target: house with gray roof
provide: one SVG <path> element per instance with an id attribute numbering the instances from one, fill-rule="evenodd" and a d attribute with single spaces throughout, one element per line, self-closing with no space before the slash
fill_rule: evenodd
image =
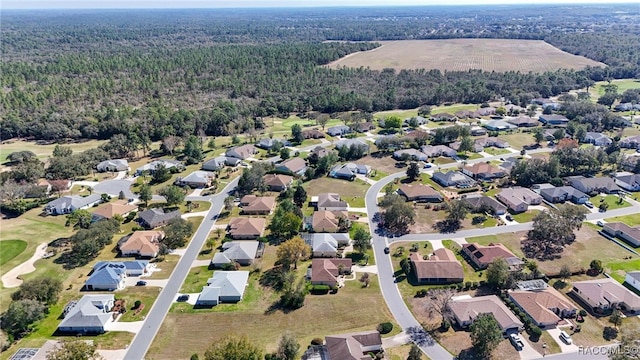
<path id="1" fill-rule="evenodd" d="M 628 174 L 622 174 L 618 175 L 614 178 L 614 182 L 621 188 L 628 191 L 633 192 L 640 191 L 640 174 L 626 173 Z"/>
<path id="2" fill-rule="evenodd" d="M 528 116 L 518 116 L 520 117 L 515 117 L 507 120 L 508 123 L 515 126 L 520 127 L 534 127 L 539 125 L 538 121 Z"/>
<path id="3" fill-rule="evenodd" d="M 340 199 L 340 195 L 336 193 L 322 193 L 316 197 L 312 197 L 311 203 L 315 206 L 317 210 L 339 211 L 348 210 L 348 206 L 347 202 Z"/>
<path id="4" fill-rule="evenodd" d="M 146 228 L 150 229 L 165 225 L 171 220 L 176 218 L 180 218 L 181 215 L 179 210 L 167 212 L 160 208 L 153 208 L 138 213 L 138 220 L 141 225 Z"/>
<path id="5" fill-rule="evenodd" d="M 539 116 L 539 121 L 544 124 L 546 125 L 565 126 L 569 123 L 569 119 L 562 115 L 554 114 L 544 114 Z"/>
<path id="6" fill-rule="evenodd" d="M 491 212 L 496 215 L 502 215 L 506 213 L 507 207 L 495 199 L 484 195 L 477 194 L 473 194 L 461 198 L 461 201 L 468 205 L 473 211 L 478 212 L 485 210 Z"/>
<path id="7" fill-rule="evenodd" d="M 490 131 L 500 131 L 514 129 L 518 127 L 507 122 L 502 120 L 491 120 L 486 122 L 482 125 Z"/>
<path id="8" fill-rule="evenodd" d="M 636 149 L 640 148 L 640 135 L 635 135 L 637 136 L 626 137 L 622 139 L 618 142 L 618 145 L 622 148 L 629 148 Z"/>
<path id="9" fill-rule="evenodd" d="M 176 179 L 175 184 L 181 186 L 188 186 L 194 188 L 205 188 L 211 186 L 212 181 L 215 177 L 215 173 L 204 171 L 195 171 L 184 177 L 180 177 Z"/>
<path id="10" fill-rule="evenodd" d="M 92 194 L 85 197 L 77 195 L 70 195 L 61 197 L 50 202 L 45 205 L 44 210 L 48 215 L 59 215 L 72 213 L 74 211 L 89 208 L 100 203 L 101 201 L 101 194 Z"/>
<path id="11" fill-rule="evenodd" d="M 428 123 L 428 119 L 425 118 L 421 116 L 415 116 L 413 117 L 409 117 L 404 119 L 403 122 L 403 126 L 409 126 L 409 125 L 412 121 L 419 126 L 422 125 L 424 125 Z"/>
<path id="12" fill-rule="evenodd" d="M 424 153 L 416 149 L 409 148 L 411 149 L 404 149 L 398 150 L 393 152 L 393 158 L 397 160 L 403 160 L 406 156 L 409 160 L 422 161 L 427 161 L 429 157 Z"/>
<path id="13" fill-rule="evenodd" d="M 84 289 L 90 291 L 94 290 L 111 291 L 119 290 L 125 288 L 125 279 L 129 276 L 138 276 L 149 273 L 154 266 L 146 260 L 136 260 L 132 261 L 106 261 L 98 262 L 93 268 L 91 275 L 85 282 Z"/>
<path id="14" fill-rule="evenodd" d="M 127 159 L 111 159 L 107 160 L 101 162 L 96 165 L 97 172 L 112 172 L 127 171 L 130 169 Z"/>
<path id="15" fill-rule="evenodd" d="M 561 203 L 566 201 L 570 201 L 577 204 L 583 204 L 589 200 L 589 196 L 581 191 L 573 187 L 569 186 L 564 186 L 558 187 L 551 186 L 539 190 L 540 195 L 547 201 L 551 203 Z"/>
<path id="16" fill-rule="evenodd" d="M 351 241 L 349 233 L 309 233 L 305 234 L 302 234 L 302 237 L 311 248 L 313 257 L 337 257 L 337 251 L 339 247 L 348 246 Z"/>
<path id="17" fill-rule="evenodd" d="M 620 190 L 620 188 L 611 177 L 597 177 L 587 178 L 583 176 L 574 176 L 566 179 L 570 182 L 571 186 L 577 189 L 586 194 L 597 193 L 604 193 L 609 194 L 618 193 Z"/>
<path id="18" fill-rule="evenodd" d="M 636 247 L 640 246 L 640 226 L 632 227 L 624 223 L 620 222 L 608 222 L 604 224 L 602 231 L 612 237 L 617 237 L 626 241 Z"/>
<path id="19" fill-rule="evenodd" d="M 300 176 L 304 175 L 307 169 L 307 164 L 305 160 L 299 157 L 295 157 L 285 160 L 276 166 L 276 170 L 281 172 L 288 173 Z"/>
<path id="20" fill-rule="evenodd" d="M 261 256 L 264 248 L 260 242 L 251 240 L 244 240 L 242 241 L 233 241 L 225 242 L 222 246 L 222 251 L 215 254 L 211 261 L 211 266 L 216 267 L 222 267 L 229 264 L 237 263 L 243 266 L 251 265 L 255 259 Z"/>
<path id="21" fill-rule="evenodd" d="M 429 158 L 442 156 L 445 157 L 452 157 L 457 156 L 457 152 L 451 148 L 445 145 L 436 145 L 434 146 L 430 145 L 426 145 L 421 147 L 421 151 L 429 157 Z"/>
<path id="22" fill-rule="evenodd" d="M 349 126 L 343 125 L 336 125 L 338 126 L 334 126 L 327 129 L 327 133 L 331 136 L 341 136 L 347 134 L 351 132 L 351 128 Z"/>
<path id="23" fill-rule="evenodd" d="M 184 165 L 180 161 L 165 159 L 156 160 L 142 166 L 136 170 L 136 176 L 141 176 L 145 172 L 152 174 L 159 168 L 162 167 L 169 169 L 173 171 L 181 171 L 185 169 Z"/>
<path id="24" fill-rule="evenodd" d="M 371 171 L 371 167 L 367 165 L 363 164 L 354 163 L 336 164 L 330 171 L 328 176 L 335 178 L 348 180 L 353 181 L 358 174 L 367 176 Z"/>
<path id="25" fill-rule="evenodd" d="M 226 166 L 235 166 L 242 160 L 235 158 L 223 156 L 219 156 L 209 160 L 203 163 L 201 169 L 207 171 L 215 171 L 220 170 Z"/>
<path id="26" fill-rule="evenodd" d="M 328 360 L 364 360 L 372 358 L 368 353 L 377 353 L 382 351 L 382 340 L 379 331 L 367 331 L 365 332 L 325 336 L 325 343 L 326 353 L 328 356 Z"/>
<path id="27" fill-rule="evenodd" d="M 636 271 L 632 271 L 628 272 L 627 273 L 625 277 L 625 283 L 639 291 L 640 291 L 640 270 Z"/>
<path id="28" fill-rule="evenodd" d="M 101 294 L 99 295 L 85 295 L 78 301 L 71 301 L 65 308 L 63 314 L 63 319 L 57 328 L 58 332 L 73 334 L 98 334 L 106 332 L 105 325 L 114 319 L 110 312 L 114 305 L 115 301 L 114 295 L 110 294 Z"/>
<path id="29" fill-rule="evenodd" d="M 618 307 L 623 311 L 635 314 L 640 313 L 640 297 L 612 278 L 601 279 L 573 282 L 573 288 L 571 293 L 577 297 L 592 311 L 598 313 L 608 313 L 614 308 Z"/>
<path id="30" fill-rule="evenodd" d="M 256 147 L 261 148 L 267 150 L 271 149 L 279 143 L 281 147 L 285 147 L 290 145 L 289 141 L 285 139 L 281 139 L 264 138 L 260 140 L 256 143 Z"/>
<path id="31" fill-rule="evenodd" d="M 352 139 L 343 139 L 335 142 L 335 148 L 338 149 L 345 147 L 349 148 L 353 147 L 357 147 L 362 148 L 366 153 L 369 149 L 369 144 L 364 140 L 360 138 L 354 138 Z"/>
<path id="32" fill-rule="evenodd" d="M 501 329 L 505 334 L 512 331 L 518 332 L 523 328 L 523 324 L 496 295 L 490 295 L 486 296 L 472 297 L 466 298 L 460 297 L 451 300 L 447 306 L 450 310 L 455 320 L 461 328 L 470 326 L 475 319 L 481 314 L 492 314 Z"/>
<path id="33" fill-rule="evenodd" d="M 521 187 L 513 187 L 511 188 L 504 188 L 500 193 L 496 194 L 496 198 L 514 212 L 523 212 L 527 210 L 529 205 L 538 205 L 542 203 L 542 197 L 538 194 L 527 188 Z"/>
<path id="34" fill-rule="evenodd" d="M 459 171 L 451 170 L 445 173 L 440 171 L 433 172 L 432 179 L 437 183 L 444 187 L 454 186 L 460 188 L 467 188 L 475 186 L 477 184 L 475 180 Z"/>
<path id="35" fill-rule="evenodd" d="M 248 283 L 249 271 L 223 271 L 219 270 L 214 272 L 213 277 L 207 280 L 207 285 L 203 289 L 196 302 L 196 305 L 203 306 L 214 306 L 220 303 L 233 303 L 241 301 Z"/>
<path id="36" fill-rule="evenodd" d="M 592 144 L 596 146 L 607 146 L 611 144 L 613 140 L 609 137 L 601 133 L 597 132 L 587 132 L 582 142 Z"/>

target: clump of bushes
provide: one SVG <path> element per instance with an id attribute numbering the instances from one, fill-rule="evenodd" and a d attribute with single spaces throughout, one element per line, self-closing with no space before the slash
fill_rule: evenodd
<path id="1" fill-rule="evenodd" d="M 380 333 L 381 334 L 385 334 L 390 333 L 393 329 L 393 324 L 390 322 L 383 322 L 378 325 L 377 329 Z"/>

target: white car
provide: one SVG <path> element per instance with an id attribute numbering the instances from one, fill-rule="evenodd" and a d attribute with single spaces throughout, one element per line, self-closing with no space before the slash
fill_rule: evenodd
<path id="1" fill-rule="evenodd" d="M 524 348 L 524 343 L 520 336 L 514 333 L 509 334 L 509 338 L 512 343 L 517 350 L 520 350 Z"/>
<path id="2" fill-rule="evenodd" d="M 605 224 L 601 221 L 597 221 L 597 225 L 601 227 L 605 226 L 603 225 Z"/>
<path id="3" fill-rule="evenodd" d="M 572 340 L 570 336 L 565 331 L 561 331 L 559 337 L 559 338 L 567 344 L 569 345 L 572 344 Z"/>
<path id="4" fill-rule="evenodd" d="M 593 208 L 594 207 L 593 203 L 589 202 L 591 201 L 587 201 L 583 204 L 589 208 Z"/>

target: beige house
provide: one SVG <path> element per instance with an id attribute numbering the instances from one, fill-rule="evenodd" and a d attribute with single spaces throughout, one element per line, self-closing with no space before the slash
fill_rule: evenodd
<path id="1" fill-rule="evenodd" d="M 369 331 L 365 332 L 337 335 L 325 336 L 326 350 L 330 360 L 366 360 L 371 359 L 370 352 L 376 353 L 382 351 L 382 340 L 379 331 Z"/>
<path id="2" fill-rule="evenodd" d="M 288 175 L 278 174 L 268 174 L 263 177 L 265 185 L 269 188 L 270 191 L 280 192 L 285 190 L 291 185 L 293 181 L 293 177 Z"/>
<path id="3" fill-rule="evenodd" d="M 469 327 L 479 314 L 492 314 L 498 323 L 503 332 L 519 331 L 523 329 L 523 324 L 506 306 L 496 295 L 480 296 L 480 297 L 456 299 L 449 302 L 448 306 L 456 321 L 460 327 Z"/>
<path id="4" fill-rule="evenodd" d="M 420 184 L 402 184 L 398 190 L 398 194 L 403 195 L 408 201 L 425 202 L 442 202 L 444 198 L 441 194 L 432 187 L 428 185 Z"/>
<path id="5" fill-rule="evenodd" d="M 318 232 L 329 233 L 338 232 L 339 229 L 340 219 L 348 219 L 348 211 L 331 211 L 321 210 L 313 213 L 311 220 L 311 227 L 314 232 Z"/>
<path id="6" fill-rule="evenodd" d="M 474 243 L 462 244 L 462 251 L 466 258 L 478 269 L 485 269 L 498 258 L 503 258 L 509 266 L 511 271 L 517 271 L 521 270 L 524 263 L 521 259 L 516 256 L 502 244 L 498 243 L 491 243 L 485 246 Z"/>
<path id="7" fill-rule="evenodd" d="M 572 293 L 576 296 L 589 308 L 596 313 L 606 313 L 617 307 L 624 311 L 629 312 L 633 314 L 640 313 L 640 297 L 626 288 L 615 280 L 611 278 L 600 279 L 576 282 L 573 283 Z"/>
<path id="8" fill-rule="evenodd" d="M 240 204 L 242 208 L 242 213 L 249 215 L 268 215 L 272 213 L 275 208 L 276 204 L 276 197 L 259 197 L 252 195 L 246 195 L 241 199 Z"/>
<path id="9" fill-rule="evenodd" d="M 117 215 L 118 215 L 124 218 L 130 213 L 138 209 L 137 205 L 130 204 L 125 200 L 117 200 L 119 201 L 107 203 L 100 206 L 93 212 L 92 216 L 95 221 L 102 219 L 110 219 Z"/>
<path id="10" fill-rule="evenodd" d="M 119 249 L 123 257 L 124 256 L 149 257 L 154 257 L 158 255 L 160 240 L 164 238 L 165 234 L 161 231 L 147 230 L 149 231 L 136 231 L 127 238 L 124 238 L 122 242 L 119 245 Z"/>
<path id="11" fill-rule="evenodd" d="M 312 197 L 312 204 L 315 204 L 317 210 L 340 211 L 348 211 L 348 206 L 347 202 L 340 199 L 340 195 L 336 193 L 322 193 L 316 197 Z"/>
<path id="12" fill-rule="evenodd" d="M 505 177 L 507 175 L 506 171 L 500 168 L 490 164 L 484 163 L 474 163 L 476 164 L 466 166 L 461 170 L 465 175 L 469 176 L 474 179 L 478 180 L 489 181 L 496 179 Z"/>
<path id="13" fill-rule="evenodd" d="M 531 280 L 518 283 L 519 290 L 510 291 L 509 295 L 512 301 L 521 309 L 529 315 L 535 324 L 541 328 L 550 328 L 554 327 L 560 322 L 562 318 L 572 317 L 576 315 L 577 309 L 569 300 L 552 287 L 548 287 L 546 283 L 542 280 Z M 526 284 L 534 284 L 530 287 Z"/>
<path id="14" fill-rule="evenodd" d="M 500 193 L 496 194 L 496 198 L 507 206 L 511 210 L 517 213 L 526 211 L 529 205 L 538 205 L 542 203 L 542 197 L 538 194 L 529 189 L 521 187 L 504 188 Z"/>
<path id="15" fill-rule="evenodd" d="M 348 258 L 344 259 L 328 258 L 319 258 L 312 260 L 311 274 L 310 279 L 312 285 L 327 285 L 331 287 L 337 286 L 339 276 L 345 274 L 350 274 L 352 269 L 352 260 Z"/>
<path id="16" fill-rule="evenodd" d="M 266 226 L 266 218 L 246 218 L 238 217 L 230 220 L 227 228 L 230 236 L 234 239 L 255 239 L 264 235 L 264 233 Z"/>
<path id="17" fill-rule="evenodd" d="M 413 270 L 419 283 L 424 284 L 461 283 L 464 279 L 464 273 L 462 265 L 456 258 L 454 253 L 450 250 L 445 248 L 441 248 L 434 251 L 434 253 L 426 259 L 416 252 L 411 253 L 409 257 L 410 263 Z"/>

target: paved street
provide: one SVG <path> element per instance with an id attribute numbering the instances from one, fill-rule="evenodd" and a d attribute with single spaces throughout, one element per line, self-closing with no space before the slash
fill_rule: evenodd
<path id="1" fill-rule="evenodd" d="M 222 192 L 210 198 L 212 205 L 206 217 L 196 232 L 165 286 L 151 309 L 142 327 L 141 331 L 137 333 L 128 349 L 124 359 L 129 360 L 138 360 L 143 359 L 158 331 L 176 295 L 179 291 L 190 269 L 193 262 L 196 258 L 217 218 L 224 205 L 224 199 L 236 186 L 239 178 L 237 178 L 228 184 Z"/>

